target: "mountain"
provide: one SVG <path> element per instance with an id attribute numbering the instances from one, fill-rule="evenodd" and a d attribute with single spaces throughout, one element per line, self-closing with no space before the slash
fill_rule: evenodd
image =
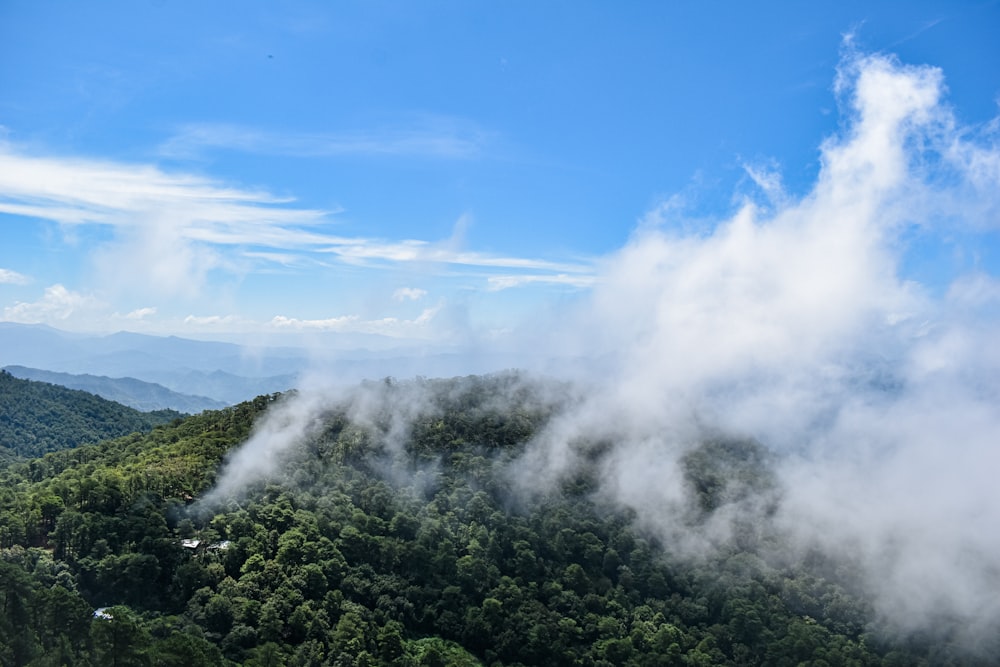
<path id="1" fill-rule="evenodd" d="M 220 370 L 205 371 L 185 368 L 181 369 L 150 371 L 145 374 L 151 381 L 179 392 L 183 390 L 196 391 L 229 406 L 259 395 L 284 392 L 294 388 L 298 385 L 298 376 L 293 374 L 262 377 L 254 377 L 240 376 Z"/>
<path id="2" fill-rule="evenodd" d="M 971 652 L 949 635 L 948 618 L 935 619 L 937 630 L 911 634 L 881 630 L 867 592 L 851 576 L 851 563 L 833 563 L 819 552 L 797 556 L 768 525 L 743 526 L 740 545 L 689 555 L 634 524 L 634 514 L 594 492 L 601 469 L 600 442 L 587 450 L 572 474 L 543 493 L 524 496 L 514 483 L 511 466 L 555 413 L 552 386 L 531 385 L 510 374 L 449 380 L 367 383 L 353 396 L 328 402 L 302 442 L 283 439 L 281 428 L 295 428 L 293 397 L 264 396 L 218 411 L 210 411 L 140 434 L 59 452 L 0 471 L 0 664 L 271 665 L 785 665 L 995 665 L 998 645 L 995 631 Z M 777 503 L 770 457 L 754 441 L 714 440 L 695 445 L 682 462 L 677 498 L 687 504 L 686 522 L 705 525 L 734 508 L 730 501 Z M 242 482 L 220 496 L 221 483 L 235 474 Z M 249 466 L 236 449 L 252 454 Z"/>
<path id="3" fill-rule="evenodd" d="M 513 366 L 509 358 L 488 354 L 457 353 L 447 350 L 392 347 L 388 341 L 363 339 L 347 336 L 343 338 L 302 339 L 303 346 L 258 346 L 121 332 L 108 335 L 79 334 L 61 331 L 47 326 L 0 322 L 0 367 L 19 366 L 55 372 L 116 378 L 126 377 L 160 385 L 179 394 L 204 397 L 230 405 L 264 394 L 286 391 L 300 386 L 303 375 L 330 384 L 350 385 L 365 380 L 392 376 L 404 378 L 419 376 L 444 377 L 488 372 Z M 344 348 L 363 340 L 373 343 L 373 348 Z M 541 363 L 530 363 L 529 368 L 543 368 Z"/>
<path id="4" fill-rule="evenodd" d="M 46 453 L 98 442 L 135 432 L 147 432 L 155 426 L 167 423 L 184 415 L 172 410 L 142 412 L 86 392 L 52 384 L 17 378 L 5 371 L 0 370 L 0 459 L 41 456 Z"/>
<path id="5" fill-rule="evenodd" d="M 161 385 L 128 377 L 116 378 L 86 374 L 73 374 L 48 371 L 20 366 L 8 366 L 4 369 L 15 377 L 60 385 L 69 388 L 88 392 L 144 412 L 167 409 L 190 414 L 209 409 L 218 409 L 224 407 L 229 403 L 201 396 L 187 395 L 172 391 Z"/>
<path id="6" fill-rule="evenodd" d="M 157 384 L 180 394 L 203 397 L 226 404 L 247 400 L 257 395 L 287 390 L 296 386 L 298 374 L 310 366 L 309 357 L 304 351 L 281 347 L 261 349 L 226 343 L 147 335 L 124 332 L 103 336 L 65 332 L 43 325 L 27 325 L 0 321 L 0 367 L 21 366 L 54 372 L 117 378 L 126 377 Z"/>

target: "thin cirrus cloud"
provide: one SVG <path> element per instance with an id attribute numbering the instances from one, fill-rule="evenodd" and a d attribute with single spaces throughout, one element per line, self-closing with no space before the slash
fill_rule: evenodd
<path id="1" fill-rule="evenodd" d="M 358 238 L 354 239 L 331 239 L 331 244 L 320 251 L 335 255 L 345 262 L 359 264 L 382 261 L 402 263 L 463 265 L 475 267 L 549 271 L 579 274 L 587 274 L 592 270 L 589 265 L 582 263 L 557 262 L 540 259 L 492 255 L 478 252 L 455 249 L 451 243 L 435 243 L 423 240 L 410 239 L 394 242 Z"/>
<path id="2" fill-rule="evenodd" d="M 142 226 L 156 211 L 169 210 L 175 227 L 188 239 L 214 243 L 276 245 L 299 247 L 326 241 L 325 237 L 309 231 L 306 227 L 324 222 L 330 212 L 289 207 L 290 199 L 277 197 L 266 192 L 232 187 L 198 176 L 167 173 L 154 166 L 119 163 L 78 158 L 40 157 L 25 155 L 5 147 L 0 149 L 0 213 L 43 219 L 66 225 L 95 224 L 122 227 Z"/>
<path id="3" fill-rule="evenodd" d="M 534 284 L 564 285 L 573 288 L 589 288 L 594 286 L 597 281 L 597 277 L 592 275 L 559 273 L 554 275 L 540 274 L 531 274 L 491 276 L 487 279 L 489 291 L 499 291 Z"/>
<path id="4" fill-rule="evenodd" d="M 276 132 L 241 125 L 218 123 L 196 123 L 184 125 L 169 139 L 161 145 L 159 151 L 162 156 L 175 158 L 194 158 L 209 150 L 227 150 L 258 154 L 300 157 L 363 156 L 406 156 L 445 159 L 468 159 L 481 156 L 493 139 L 493 135 L 471 122 L 454 118 L 434 117 L 422 119 L 402 126 L 391 126 L 379 129 L 336 132 Z"/>
<path id="5" fill-rule="evenodd" d="M 295 266 L 308 257 L 334 256 L 341 263 L 374 267 L 403 264 L 442 265 L 586 275 L 593 269 L 587 264 L 495 255 L 457 248 L 454 243 L 413 239 L 389 240 L 331 234 L 326 231 L 336 211 L 297 207 L 294 200 L 264 191 L 238 187 L 201 176 L 163 171 L 158 166 L 76 158 L 32 156 L 5 146 L 0 147 L 0 213 L 52 221 L 66 227 L 94 225 L 114 229 L 112 239 L 94 251 L 94 265 L 113 274 L 104 276 L 106 285 L 126 284 L 170 296 L 196 294 L 206 283 L 210 272 L 219 270 L 238 273 L 260 266 Z M 7 282 L 17 280 L 15 273 L 3 274 Z M 123 282 L 121 272 L 127 272 L 129 279 Z"/>
<path id="6" fill-rule="evenodd" d="M 280 331 L 312 331 L 375 334 L 398 338 L 425 339 L 436 333 L 429 326 L 443 306 L 439 304 L 425 309 L 414 319 L 405 319 L 394 317 L 388 317 L 376 319 L 365 319 L 356 315 L 350 315 L 321 319 L 299 319 L 279 315 L 274 317 L 268 324 L 269 328 Z"/>

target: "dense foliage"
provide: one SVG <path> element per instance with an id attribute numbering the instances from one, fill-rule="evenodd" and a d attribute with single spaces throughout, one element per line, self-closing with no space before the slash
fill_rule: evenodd
<path id="1" fill-rule="evenodd" d="M 350 419 L 351 410 L 333 405 L 318 428 L 269 478 L 255 482 L 239 497 L 210 508 L 194 501 L 210 487 L 225 453 L 248 436 L 253 422 L 280 398 L 274 395 L 97 445 L 79 447 L 8 467 L 0 481 L 0 664 L 5 665 L 738 665 L 853 665 L 990 664 L 943 642 L 891 642 L 870 631 L 871 611 L 862 596 L 821 575 L 823 559 L 776 566 L 757 556 L 754 545 L 774 538 L 759 531 L 739 544 L 697 559 L 683 558 L 634 527 L 629 513 L 602 505 L 587 467 L 553 491 L 528 497 L 516 492 L 504 470 L 550 413 L 547 403 L 514 375 L 423 383 L 428 408 L 412 412 L 404 430 L 390 410 L 375 410 L 364 420 Z M 707 519 L 725 496 L 755 494 L 778 503 L 766 452 L 756 443 L 714 440 L 692 450 L 683 461 L 693 524 Z M 369 386 L 382 407 L 398 405 L 397 386 L 390 382 Z"/>
<path id="2" fill-rule="evenodd" d="M 86 392 L 47 383 L 16 378 L 5 370 L 0 370 L 0 461 L 18 457 L 37 457 L 47 453 L 113 438 L 135 432 L 147 432 L 155 426 L 182 417 L 182 413 L 171 410 L 142 412 Z"/>

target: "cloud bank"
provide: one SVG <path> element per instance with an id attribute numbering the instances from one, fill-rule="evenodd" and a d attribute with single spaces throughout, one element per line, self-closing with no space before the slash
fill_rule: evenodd
<path id="1" fill-rule="evenodd" d="M 653 212 L 623 249 L 608 259 L 590 302 L 567 335 L 609 362 L 580 409 L 560 416 L 534 441 L 523 469 L 531 485 L 571 472 L 578 455 L 575 443 L 596 438 L 615 443 L 603 464 L 604 492 L 616 502 L 635 508 L 639 521 L 679 548 L 724 543 L 732 526 L 723 521 L 694 536 L 676 509 L 681 505 L 679 458 L 705 431 L 754 438 L 780 453 L 783 499 L 776 520 L 804 548 L 811 545 L 859 563 L 881 614 L 901 628 L 928 627 L 936 620 L 959 618 L 971 636 L 1000 624 L 1000 573 L 995 556 L 1000 553 L 1000 489 L 991 476 L 1000 464 L 1000 365 L 997 279 L 981 273 L 959 276 L 941 299 L 900 274 L 906 234 L 945 235 L 955 230 L 995 230 L 1000 192 L 996 138 L 961 127 L 944 101 L 943 75 L 937 68 L 907 66 L 886 55 L 849 54 L 841 64 L 835 86 L 846 116 L 843 133 L 822 143 L 820 173 L 811 192 L 767 210 L 747 201 L 730 219 L 699 235 L 672 230 L 673 208 Z"/>
<path id="2" fill-rule="evenodd" d="M 812 190 L 797 199 L 780 193 L 780 178 L 756 173 L 771 207 L 747 202 L 730 218 L 692 233 L 671 203 L 651 212 L 624 247 L 603 261 L 589 300 L 560 312 L 542 334 L 524 334 L 524 350 L 587 351 L 593 371 L 582 395 L 538 433 L 510 472 L 527 493 L 546 489 L 574 471 L 589 443 L 607 443 L 600 460 L 600 494 L 612 503 L 634 509 L 639 525 L 662 536 L 669 549 L 692 556 L 730 543 L 735 520 L 765 521 L 759 509 L 737 502 L 696 528 L 684 518 L 683 456 L 705 435 L 756 439 L 776 454 L 781 500 L 769 524 L 790 537 L 791 550 L 816 548 L 856 566 L 885 623 L 902 631 L 931 628 L 940 621 L 974 639 L 989 636 L 1000 624 L 1000 532 L 1000 487 L 993 478 L 1000 464 L 1000 281 L 982 272 L 958 276 L 942 297 L 901 274 L 908 236 L 916 233 L 938 238 L 957 231 L 995 231 L 1000 193 L 996 128 L 962 128 L 945 102 L 943 75 L 937 68 L 903 65 L 891 56 L 851 53 L 842 60 L 834 86 L 844 114 L 843 131 L 821 144 L 821 169 Z M 234 459 L 268 460 L 293 446 L 308 416 L 274 435 L 269 424 Z M 238 488 L 240 468 L 234 463 L 222 474 L 221 488 Z M 579 378 L 579 367 L 565 373 Z"/>

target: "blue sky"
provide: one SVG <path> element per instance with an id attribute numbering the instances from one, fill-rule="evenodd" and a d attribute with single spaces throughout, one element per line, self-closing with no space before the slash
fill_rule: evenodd
<path id="1" fill-rule="evenodd" d="M 825 146 L 851 134 L 853 83 L 864 55 L 884 54 L 900 67 L 936 67 L 943 78 L 934 107 L 949 117 L 950 133 L 995 159 L 997 102 L 1000 91 L 1000 2 L 677 3 L 485 2 L 191 3 L 181 2 L 63 3 L 11 1 L 0 7 L 0 318 L 85 331 L 127 330 L 198 337 L 316 332 L 388 335 L 399 341 L 489 340 L 591 299 L 643 229 L 651 224 L 683 238 L 702 238 L 728 222 L 749 201 L 774 214 L 809 200 L 822 178 Z M 969 206 L 931 207 L 946 223 L 923 219 L 893 231 L 886 270 L 934 295 L 971 276 L 992 286 L 1000 267 L 995 204 L 979 185 L 949 189 L 946 199 L 969 196 Z M 956 182 L 972 182 L 966 171 L 935 168 L 944 151 L 909 154 L 912 180 L 939 194 Z M 941 135 L 941 128 L 911 138 L 911 146 Z"/>
<path id="2" fill-rule="evenodd" d="M 64 2 L 0 1 L 0 321 L 47 324 L 72 331 L 146 333 L 346 347 L 399 345 L 399 357 L 445 346 L 460 361 L 486 351 L 475 370 L 525 366 L 597 379 L 532 443 L 524 470 L 542 477 L 574 469 L 574 442 L 611 442 L 603 488 L 673 545 L 679 455 L 708 425 L 795 454 L 782 470 L 784 519 L 812 543 L 861 563 L 881 617 L 906 609 L 906 622 L 938 626 L 943 616 L 996 634 L 995 554 L 1000 553 L 997 434 L 1000 430 L 1000 2 L 479 2 Z"/>

